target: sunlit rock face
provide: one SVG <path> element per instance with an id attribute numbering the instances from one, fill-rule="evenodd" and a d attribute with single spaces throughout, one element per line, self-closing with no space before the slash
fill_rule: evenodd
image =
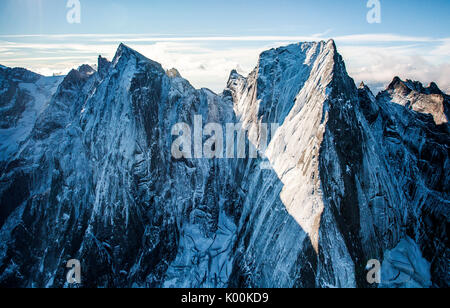
<path id="1" fill-rule="evenodd" d="M 22 70 L 0 69 L 0 90 L 1 118 L 0 143 L 2 163 L 0 171 L 0 286 L 69 287 L 65 277 L 67 260 L 78 259 L 82 265 L 82 287 L 368 287 L 365 268 L 369 259 L 383 260 L 385 252 L 397 249 L 406 237 L 420 265 L 420 277 L 431 277 L 432 286 L 449 286 L 449 252 L 447 231 L 449 212 L 448 147 L 448 97 L 433 84 L 426 88 L 417 83 L 397 80 L 376 98 L 364 84 L 357 88 L 350 77 L 333 41 L 314 43 L 302 43 L 263 52 L 254 71 L 247 78 L 233 71 L 224 92 L 218 95 L 206 89 L 195 90 L 175 69 L 167 70 L 122 44 L 111 62 L 99 56 L 97 72 L 85 64 L 62 78 L 47 78 Z M 189 158 L 175 159 L 171 154 L 173 125 L 183 122 L 193 128 L 198 115 L 203 123 L 241 123 L 248 131 L 245 144 L 258 150 L 260 158 L 223 159 Z M 385 264 L 396 264 L 392 257 Z"/>
<path id="2" fill-rule="evenodd" d="M 410 81 L 412 80 L 403 81 L 396 76 L 384 93 L 384 95 L 389 97 L 393 102 L 400 104 L 420 113 L 431 114 L 436 124 L 440 125 L 448 122 L 450 98 L 446 94 L 441 91 L 435 83 L 431 83 L 428 87 L 424 87 L 420 82 Z"/>
<path id="3" fill-rule="evenodd" d="M 329 42 L 300 44 L 272 50 L 263 53 L 255 70 L 246 78 L 232 71 L 228 86 L 233 94 L 236 114 L 249 130 L 249 140 L 261 150 L 261 123 L 276 122 L 281 126 L 273 135 L 265 155 L 272 165 L 272 174 L 261 177 L 267 182 L 271 175 L 277 177 L 279 200 L 298 225 L 288 227 L 292 219 L 277 221 L 281 216 L 277 211 L 267 210 L 258 215 L 252 201 L 247 201 L 248 209 L 244 206 L 243 228 L 247 233 L 241 243 L 240 268 L 248 277 L 243 286 L 368 286 L 364 269 L 369 259 L 383 259 L 384 251 L 395 247 L 407 234 L 419 241 L 421 249 L 427 249 L 428 261 L 435 260 L 432 266 L 435 286 L 448 286 L 448 248 L 446 243 L 448 219 L 448 147 L 449 143 L 447 125 L 436 125 L 426 111 L 435 108 L 425 106 L 421 114 L 399 105 L 392 97 L 389 89 L 376 98 L 364 84 L 358 90 L 347 74 L 344 64 L 333 42 Z M 427 96 L 438 92 L 436 85 L 426 89 L 413 82 Z M 267 196 L 257 202 L 259 211 L 265 208 Z M 272 225 L 280 225 L 275 232 L 277 242 L 272 244 Z M 250 213 L 248 221 L 245 217 L 246 209 Z M 424 99 L 420 104 L 434 103 Z"/>
<path id="4" fill-rule="evenodd" d="M 281 126 L 273 135 L 265 155 L 272 166 L 270 174 L 256 175 L 264 185 L 273 186 L 272 182 L 277 184 L 275 200 L 261 203 L 261 215 L 254 210 L 248 223 L 263 226 L 253 230 L 246 226 L 242 227 L 250 233 L 243 236 L 250 238 L 250 244 L 242 243 L 244 252 L 244 269 L 251 265 L 249 286 L 334 286 L 356 287 L 354 268 L 349 252 L 344 243 L 335 220 L 324 213 L 324 194 L 320 172 L 322 144 L 324 140 L 329 119 L 330 107 L 343 108 L 357 102 L 357 93 L 353 83 L 346 74 L 342 61 L 333 42 L 299 44 L 265 52 L 261 56 L 257 67 L 246 80 L 232 73 L 229 85 L 234 94 L 236 115 L 249 129 L 249 140 L 260 148 L 258 123 L 277 123 Z M 325 245 L 333 245 L 333 251 L 321 247 L 321 226 L 323 218 L 327 224 L 326 232 L 333 233 L 330 237 L 322 236 Z M 321 268 L 326 262 L 336 274 L 328 275 L 330 271 Z M 247 200 L 247 205 L 254 208 L 254 200 Z M 274 201 L 285 211 L 272 207 Z M 262 246 L 268 251 L 261 251 Z M 269 229 L 274 225 L 276 229 Z M 271 243 L 274 238 L 277 242 Z M 269 277 L 275 277 L 272 281 Z"/>

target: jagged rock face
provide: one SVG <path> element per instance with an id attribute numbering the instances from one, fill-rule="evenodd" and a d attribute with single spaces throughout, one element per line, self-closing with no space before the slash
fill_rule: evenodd
<path id="1" fill-rule="evenodd" d="M 246 79 L 232 71 L 229 86 L 234 96 L 236 113 L 249 128 L 251 141 L 258 147 L 260 124 L 267 119 L 281 124 L 271 141 L 266 154 L 273 168 L 273 174 L 282 184 L 278 188 L 281 202 L 297 223 L 297 228 L 289 225 L 291 219 L 281 220 L 276 231 L 277 245 L 262 244 L 272 237 L 273 230 L 259 227 L 264 223 L 271 227 L 281 215 L 276 211 L 265 210 L 259 217 L 254 209 L 249 221 L 257 227 L 248 227 L 249 222 L 245 221 L 243 235 L 251 244 L 241 241 L 240 271 L 255 276 L 239 286 L 367 286 L 363 269 L 371 258 L 382 260 L 384 250 L 392 248 L 408 234 L 419 241 L 422 248 L 428 251 L 428 261 L 436 260 L 432 266 L 435 285 L 448 286 L 448 247 L 447 243 L 448 207 L 448 172 L 445 167 L 448 163 L 448 134 L 445 127 L 440 127 L 429 121 L 422 123 L 424 117 L 390 101 L 375 98 L 367 87 L 357 90 L 332 42 L 327 43 L 295 45 L 270 51 L 262 55 L 258 67 Z M 289 69 L 281 69 L 287 61 L 301 73 L 299 78 Z M 411 144 L 423 148 L 423 155 L 412 151 Z M 282 256 L 274 259 L 273 252 L 267 257 L 270 251 L 282 252 Z M 438 229 L 431 227 L 431 221 L 438 221 Z M 276 99 L 276 106 L 283 106 L 281 111 L 270 104 Z M 427 148 L 427 143 L 435 145 L 433 150 Z M 295 92 L 284 91 L 293 88 L 297 88 Z M 265 202 L 257 202 L 260 209 Z M 271 60 L 264 59 L 268 53 Z M 405 187 L 410 187 L 411 191 L 405 191 Z M 249 208 L 255 206 L 248 201 Z M 429 222 L 425 228 L 423 221 Z"/>
<path id="2" fill-rule="evenodd" d="M 272 138 L 266 153 L 272 167 L 269 174 L 258 175 L 263 186 L 276 184 L 275 196 L 267 203 L 260 204 L 262 214 L 253 213 L 249 222 L 244 223 L 245 232 L 244 239 L 249 236 L 251 244 L 242 243 L 243 254 L 241 268 L 249 268 L 248 275 L 255 276 L 249 278 L 244 286 L 273 286 L 280 287 L 328 285 L 356 286 L 351 260 L 345 247 L 339 247 L 343 241 L 338 232 L 334 220 L 327 226 L 327 230 L 336 235 L 326 240 L 336 241 L 337 245 L 332 251 L 320 247 L 320 228 L 322 218 L 329 219 L 324 212 L 324 202 L 319 167 L 320 152 L 328 119 L 325 105 L 331 105 L 331 100 L 335 98 L 337 104 L 341 104 L 337 95 L 345 95 L 353 90 L 347 77 L 342 74 L 343 64 L 332 41 L 327 43 L 294 45 L 263 53 L 257 69 L 244 81 L 230 82 L 234 92 L 237 113 L 243 122 L 250 126 L 250 140 L 258 147 L 258 129 L 251 128 L 262 122 L 269 123 L 273 121 L 281 125 Z M 318 261 L 319 250 L 332 255 L 322 256 L 334 259 L 337 274 L 322 276 L 319 269 L 328 260 Z M 274 226 L 254 230 L 246 224 Z M 252 207 L 254 201 L 250 199 L 244 203 Z M 271 245 L 263 244 L 272 238 Z M 273 211 L 273 201 L 278 205 Z M 267 252 L 260 249 L 267 246 Z M 353 101 L 357 91 L 353 91 Z M 281 106 L 280 110 L 273 106 Z M 272 251 L 276 251 L 275 258 Z"/>
<path id="3" fill-rule="evenodd" d="M 436 126 L 434 115 L 430 115 L 427 110 L 422 113 L 416 112 L 398 105 L 396 99 L 391 99 L 389 88 L 377 96 L 376 103 L 380 109 L 379 117 L 372 125 L 378 136 L 376 137 L 379 143 L 384 145 L 384 152 L 392 172 L 392 177 L 396 179 L 395 184 L 405 208 L 405 232 L 419 243 L 425 257 L 428 261 L 432 261 L 431 267 L 433 283 L 438 286 L 448 287 L 450 281 L 449 266 L 449 258 L 448 231 L 450 210 L 449 205 L 449 147 L 450 143 L 448 122 Z M 417 87 L 424 88 L 419 83 L 415 83 Z"/>
<path id="4" fill-rule="evenodd" d="M 0 173 L 2 176 L 0 183 L 0 191 L 4 192 L 1 197 L 0 216 L 0 225 L 2 225 L 27 192 L 27 181 L 25 176 L 19 172 L 10 174 L 11 170 L 15 168 L 19 161 L 16 157 L 27 137 L 31 132 L 37 119 L 48 104 L 59 83 L 62 81 L 62 77 L 44 77 L 20 68 L 11 69 L 7 68 L 0 68 Z"/>
<path id="5" fill-rule="evenodd" d="M 424 113 L 432 115 L 436 124 L 440 125 L 448 122 L 450 98 L 441 91 L 435 83 L 431 83 L 426 89 L 421 83 L 408 80 L 406 82 L 402 81 L 399 77 L 395 77 L 384 94 L 390 97 L 392 101 L 407 107 L 417 112 Z"/>
<path id="6" fill-rule="evenodd" d="M 246 78 L 233 71 L 225 91 L 219 96 L 205 89 L 195 90 L 175 69 L 165 72 L 160 65 L 121 44 L 112 62 L 99 56 L 97 71 L 86 65 L 70 72 L 64 79 L 48 80 L 28 72 L 14 73 L 9 69 L 0 68 L 0 102 L 10 116 L 7 122 L 10 127 L 19 127 L 25 111 L 33 100 L 43 104 L 14 149 L 4 154 L 0 177 L 0 286 L 66 287 L 65 266 L 70 258 L 82 261 L 83 287 L 367 287 L 365 269 L 368 259 L 383 259 L 384 252 L 392 249 L 408 236 L 417 242 L 430 266 L 434 286 L 449 286 L 447 229 L 449 213 L 448 146 L 448 124 L 436 125 L 429 113 L 442 120 L 439 96 L 443 98 L 444 114 L 448 114 L 448 98 L 433 84 L 427 89 L 414 82 L 396 82 L 376 98 L 365 85 L 357 89 L 349 75 L 333 41 L 297 44 L 264 52 L 253 72 Z M 239 159 L 174 159 L 171 154 L 173 124 L 183 122 L 193 127 L 200 114 L 203 123 L 234 123 L 240 120 L 248 132 L 246 143 L 256 148 L 262 157 Z M 40 91 L 28 91 L 29 99 L 19 100 L 21 89 L 37 86 Z M 410 100 L 412 91 L 418 93 L 411 109 L 401 105 L 404 100 Z M 13 138 L 2 129 L 0 148 Z M 266 135 L 263 123 L 277 123 L 272 132 Z"/>
<path id="7" fill-rule="evenodd" d="M 0 162 L 2 165 L 12 157 L 19 148 L 20 144 L 30 132 L 37 118 L 48 102 L 62 79 L 61 77 L 44 77 L 21 68 L 17 68 L 13 69 L 0 67 L 0 129 L 1 133 L 0 138 Z"/>
<path id="8" fill-rule="evenodd" d="M 232 104 L 224 102 L 207 90 L 196 90 L 185 80 L 177 76 L 169 78 L 160 65 L 145 58 L 122 44 L 111 64 L 99 59 L 100 73 L 94 73 L 86 67 L 71 71 L 60 84 L 49 105 L 39 118 L 24 147 L 7 173 L 1 173 L 5 188 L 1 191 L 2 207 L 9 201 L 11 213 L 2 228 L 2 238 L 0 280 L 3 286 L 65 286 L 65 264 L 72 258 L 83 260 L 83 286 L 162 286 L 166 275 L 176 275 L 182 282 L 188 276 L 183 274 L 184 260 L 175 260 L 178 250 L 191 252 L 190 237 L 212 239 L 219 228 L 222 214 L 219 210 L 219 196 L 216 192 L 218 181 L 231 191 L 235 191 L 231 176 L 225 174 L 230 168 L 221 167 L 224 163 L 205 160 L 173 161 L 169 151 L 172 141 L 171 126 L 178 121 L 192 124 L 193 114 L 204 115 L 206 122 L 232 122 Z M 8 201 L 11 193 L 15 195 L 14 200 Z"/>
<path id="9" fill-rule="evenodd" d="M 29 94 L 18 86 L 20 82 L 25 83 L 32 84 L 37 81 L 40 77 L 39 75 L 20 69 L 6 69 L 0 68 L 1 79 L 0 79 L 2 91 L 1 100 L 1 128 L 6 129 L 16 125 L 20 118 L 20 117 L 25 110 L 28 104 L 30 104 L 31 98 Z"/>

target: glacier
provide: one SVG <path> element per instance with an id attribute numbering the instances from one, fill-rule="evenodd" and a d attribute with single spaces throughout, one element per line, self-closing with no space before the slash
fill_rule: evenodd
<path id="1" fill-rule="evenodd" d="M 181 287 L 185 288 L 372 287 L 366 280 L 366 264 L 372 258 L 383 262 L 381 287 L 448 287 L 450 279 L 448 234 L 449 212 L 449 97 L 433 83 L 429 86 L 396 77 L 386 90 L 375 96 L 365 84 L 357 86 L 348 74 L 334 40 L 294 44 L 262 52 L 254 70 L 247 77 L 232 71 L 223 93 L 217 94 L 207 89 L 196 89 L 175 69 L 168 70 L 122 43 L 111 62 L 100 56 L 96 69 L 84 64 L 63 77 L 44 77 L 23 69 L 0 67 L 0 287 L 70 287 L 65 278 L 67 261 L 78 258 L 82 266 L 82 287 Z M 241 123 L 247 132 L 245 142 L 261 154 L 259 158 L 219 159 L 171 157 L 172 129 L 176 123 L 185 123 L 192 127 L 199 115 L 204 123 Z M 410 278 L 396 281 L 396 271 L 407 258 L 410 265 L 401 267 Z M 276 123 L 269 134 L 265 123 Z"/>

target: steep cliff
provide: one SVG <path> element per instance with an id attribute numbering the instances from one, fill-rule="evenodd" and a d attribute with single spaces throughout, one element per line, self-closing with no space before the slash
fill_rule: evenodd
<path id="1" fill-rule="evenodd" d="M 232 71 L 226 90 L 220 96 L 206 89 L 195 90 L 174 68 L 166 72 L 161 65 L 120 44 L 112 63 L 99 56 L 97 71 L 84 64 L 63 78 L 46 78 L 23 70 L 0 68 L 1 137 L 0 198 L 0 285 L 28 287 L 68 287 L 65 277 L 67 260 L 78 259 L 82 265 L 82 287 L 368 287 L 365 268 L 369 259 L 383 260 L 384 254 L 409 237 L 423 254 L 417 262 L 429 262 L 433 286 L 449 286 L 447 229 L 449 212 L 448 148 L 448 97 L 433 84 L 426 88 L 417 83 L 396 79 L 388 89 L 375 97 L 365 85 L 356 88 L 333 41 L 313 43 L 301 43 L 262 52 L 257 66 L 247 78 Z M 230 153 L 227 147 L 219 148 L 217 136 L 227 131 L 228 124 L 237 123 L 248 131 L 244 138 L 245 152 Z M 171 154 L 177 122 L 193 128 L 192 154 L 178 159 Z M 225 153 L 207 159 L 207 145 Z M 223 132 L 205 132 L 208 123 L 217 123 Z M 424 286 L 431 286 L 412 272 L 411 279 Z"/>

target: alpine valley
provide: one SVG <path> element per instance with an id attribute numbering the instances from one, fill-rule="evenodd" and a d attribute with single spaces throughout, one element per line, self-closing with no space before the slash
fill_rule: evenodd
<path id="1" fill-rule="evenodd" d="M 77 259 L 81 262 L 82 287 L 220 288 L 393 287 L 450 287 L 450 248 L 448 236 L 450 213 L 450 184 L 449 135 L 450 97 L 432 83 L 427 87 L 420 83 L 396 77 L 386 89 L 375 96 L 363 83 L 358 88 L 349 76 L 334 41 L 301 43 L 262 52 L 254 70 L 246 77 L 232 71 L 223 94 L 216 94 L 207 89 L 196 89 L 174 69 L 167 71 L 159 64 L 121 44 L 111 62 L 100 56 L 95 67 L 84 65 L 62 77 L 45 77 L 23 69 L 0 66 L 0 287 L 71 287 L 66 280 L 68 260 Z M 203 123 L 240 123 L 247 131 L 245 142 L 262 154 L 260 158 L 176 158 L 171 155 L 173 126 L 177 123 L 192 125 L 200 114 Z M 381 264 L 381 284 L 369 284 L 367 263 L 377 259 Z M 277 128 L 267 137 L 262 123 L 277 123 Z"/>

